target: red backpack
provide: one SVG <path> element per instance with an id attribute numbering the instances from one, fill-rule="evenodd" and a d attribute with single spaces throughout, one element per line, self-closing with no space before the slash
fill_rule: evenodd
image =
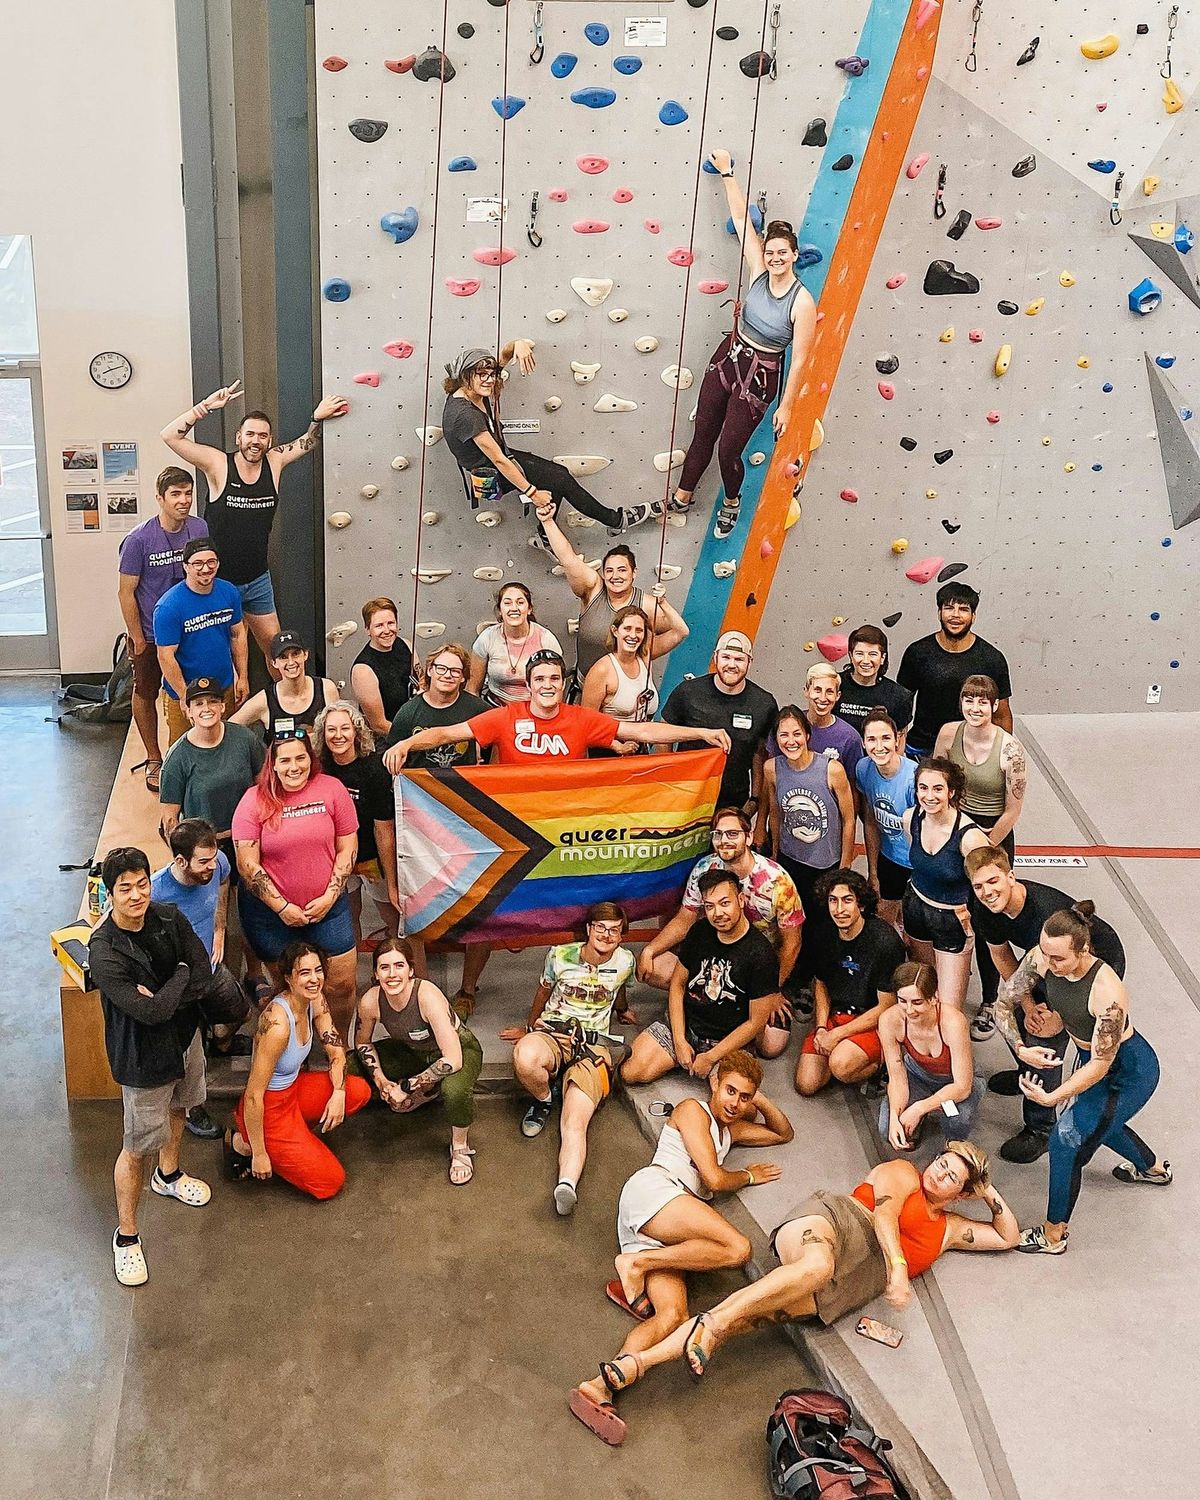
<path id="1" fill-rule="evenodd" d="M 883 1456 L 892 1444 L 869 1430 L 853 1427 L 850 1407 L 840 1398 L 822 1390 L 792 1390 L 781 1395 L 767 1424 L 766 1435 L 769 1451 L 769 1475 L 773 1500 L 867 1500 L 870 1496 L 887 1500 L 910 1500 L 907 1492 Z"/>

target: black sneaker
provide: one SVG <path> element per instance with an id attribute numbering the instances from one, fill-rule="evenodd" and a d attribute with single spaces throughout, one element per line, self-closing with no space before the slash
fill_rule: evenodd
<path id="1" fill-rule="evenodd" d="M 1021 1094 L 1019 1086 L 1020 1069 L 1011 1069 L 997 1072 L 990 1077 L 987 1084 L 987 1088 L 990 1093 L 1006 1097 L 1015 1097 Z"/>
<path id="2" fill-rule="evenodd" d="M 527 1110 L 521 1122 L 521 1133 L 527 1138 L 533 1138 L 539 1135 L 545 1127 L 553 1108 L 553 1097 L 544 1101 L 533 1101 Z"/>
<path id="3" fill-rule="evenodd" d="M 1003 1143 L 1000 1148 L 1000 1156 L 1007 1161 L 1022 1164 L 1031 1164 L 1048 1151 L 1048 1135 L 1026 1128 Z"/>
<path id="4" fill-rule="evenodd" d="M 198 1105 L 188 1111 L 185 1120 L 186 1128 L 190 1134 L 202 1139 L 216 1139 L 223 1134 L 222 1129 L 213 1120 L 203 1105 Z"/>

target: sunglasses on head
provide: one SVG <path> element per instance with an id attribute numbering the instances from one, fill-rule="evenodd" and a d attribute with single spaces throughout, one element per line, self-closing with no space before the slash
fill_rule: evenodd
<path id="1" fill-rule="evenodd" d="M 276 743 L 288 741 L 301 741 L 307 743 L 308 737 L 307 731 L 304 727 L 280 728 L 273 737 Z"/>

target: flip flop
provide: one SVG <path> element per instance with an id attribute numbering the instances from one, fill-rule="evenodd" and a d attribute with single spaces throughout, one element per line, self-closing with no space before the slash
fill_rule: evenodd
<path id="1" fill-rule="evenodd" d="M 620 1418 L 611 1402 L 597 1402 L 577 1387 L 570 1393 L 569 1406 L 572 1414 L 601 1440 L 611 1446 L 618 1446 L 623 1443 L 627 1432 L 626 1422 Z"/>
<path id="2" fill-rule="evenodd" d="M 645 1322 L 654 1315 L 654 1307 L 644 1290 L 631 1304 L 627 1299 L 619 1278 L 615 1278 L 606 1284 L 605 1291 L 608 1300 L 639 1322 Z"/>
<path id="3" fill-rule="evenodd" d="M 693 1344 L 697 1329 L 702 1326 L 707 1328 L 704 1314 L 699 1314 L 689 1330 L 684 1349 L 684 1362 L 690 1379 L 695 1383 L 699 1383 L 707 1369 L 709 1355 L 697 1344 Z M 699 1373 L 693 1367 L 692 1358 L 697 1360 L 701 1367 Z"/>
<path id="4" fill-rule="evenodd" d="M 148 790 L 155 794 L 160 793 L 160 782 L 162 766 L 162 761 L 147 761 L 145 775 L 145 783 Z"/>

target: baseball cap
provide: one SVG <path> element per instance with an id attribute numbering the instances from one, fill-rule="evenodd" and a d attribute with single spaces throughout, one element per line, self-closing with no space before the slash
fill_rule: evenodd
<path id="1" fill-rule="evenodd" d="M 743 632 L 736 630 L 731 630 L 723 633 L 719 638 L 716 644 L 715 651 L 731 650 L 740 652 L 748 656 L 753 656 L 753 646 L 748 636 Z"/>
<path id="2" fill-rule="evenodd" d="M 528 682 L 535 667 L 549 663 L 558 666 L 565 679 L 565 660 L 559 653 L 549 649 L 542 649 L 533 653 L 526 664 L 525 677 Z"/>
<path id="3" fill-rule="evenodd" d="M 209 536 L 192 538 L 186 543 L 182 553 L 182 561 L 187 562 L 194 554 L 204 551 L 210 551 L 219 557 L 219 552 L 217 547 Z"/>
<path id="4" fill-rule="evenodd" d="M 185 705 L 189 705 L 198 698 L 209 697 L 224 699 L 224 689 L 213 677 L 200 677 L 193 680 L 186 685 L 184 699 Z"/>
<path id="5" fill-rule="evenodd" d="M 269 653 L 271 659 L 277 659 L 288 649 L 307 650 L 299 633 L 293 630 L 283 630 L 275 634 L 270 644 Z"/>

